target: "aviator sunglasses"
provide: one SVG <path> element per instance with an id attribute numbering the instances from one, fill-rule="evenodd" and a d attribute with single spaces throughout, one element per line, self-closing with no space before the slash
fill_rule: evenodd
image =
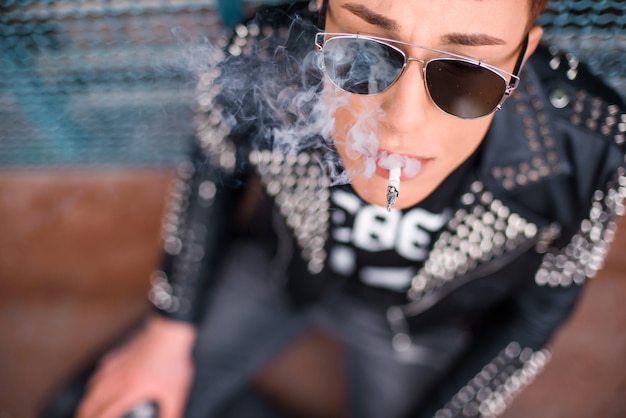
<path id="1" fill-rule="evenodd" d="M 440 110 L 459 118 L 472 119 L 485 116 L 500 108 L 505 99 L 514 91 L 520 80 L 518 76 L 527 46 L 528 35 L 524 41 L 512 74 L 498 68 L 470 58 L 426 47 L 379 37 L 356 34 L 319 32 L 316 36 L 315 43 L 321 54 L 321 67 L 331 82 L 341 90 L 357 95 L 372 95 L 384 92 L 400 78 L 410 61 L 416 61 L 421 64 L 426 89 L 432 101 Z M 410 57 L 395 45 L 420 49 L 435 53 L 442 56 L 427 60 Z M 320 16 L 321 28 L 324 23 L 324 17 Z M 319 12 L 325 14 L 325 6 Z"/>

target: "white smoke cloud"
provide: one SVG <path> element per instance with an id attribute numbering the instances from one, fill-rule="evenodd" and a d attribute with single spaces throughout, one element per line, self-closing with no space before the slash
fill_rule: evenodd
<path id="1" fill-rule="evenodd" d="M 231 136 L 252 136 L 253 146 L 260 149 L 278 150 L 284 153 L 296 153 L 309 149 L 333 150 L 332 134 L 335 128 L 334 114 L 339 108 L 347 109 L 349 94 L 342 92 L 330 83 L 324 89 L 319 53 L 314 43 L 314 36 L 319 30 L 313 25 L 299 18 L 288 17 L 282 12 L 272 15 L 265 14 L 249 24 L 246 30 L 260 33 L 252 45 L 239 41 L 242 54 L 228 55 L 223 52 L 225 46 L 218 42 L 210 42 L 206 39 L 195 39 L 180 31 L 176 34 L 184 45 L 186 66 L 195 74 L 204 74 L 217 70 L 222 74 L 213 81 L 215 91 L 219 93 L 212 105 L 221 107 L 221 116 L 231 129 Z M 359 172 L 346 173 L 337 153 L 325 153 L 323 164 L 333 184 L 344 184 L 350 182 L 351 177 L 358 175 L 368 178 L 374 175 L 377 164 L 385 168 L 400 164 L 409 176 L 415 175 L 419 169 L 419 162 L 404 156 L 381 154 L 376 134 L 378 124 L 385 112 L 365 96 L 358 113 L 353 112 L 354 122 L 347 132 L 345 143 L 347 158 L 364 160 L 364 168 Z M 276 30 L 272 33 L 265 33 L 265 26 L 281 20 L 288 21 L 288 30 L 286 34 Z"/>

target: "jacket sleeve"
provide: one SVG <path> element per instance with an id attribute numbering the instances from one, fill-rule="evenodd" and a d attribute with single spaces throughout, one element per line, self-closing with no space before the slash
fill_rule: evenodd
<path id="1" fill-rule="evenodd" d="M 206 292 L 216 279 L 216 272 L 233 224 L 233 213 L 249 169 L 249 150 L 271 142 L 269 133 L 275 125 L 271 112 L 264 112 L 268 106 L 258 92 L 264 83 L 275 83 L 277 79 L 266 77 L 268 69 L 280 68 L 275 55 L 267 52 L 284 45 L 285 31 L 278 30 L 283 25 L 291 22 L 286 13 L 268 13 L 268 20 L 255 20 L 247 26 L 238 25 L 230 37 L 225 37 L 202 51 L 201 62 L 197 73 L 195 126 L 197 145 L 189 161 L 182 163 L 178 170 L 178 179 L 174 182 L 170 204 L 163 227 L 163 257 L 160 269 L 153 274 L 150 299 L 159 312 L 169 318 L 197 323 L 202 316 Z"/>
<path id="2" fill-rule="evenodd" d="M 546 345 L 553 333 L 566 319 L 577 301 L 583 287 L 577 284 L 566 287 L 559 286 L 555 287 L 532 284 L 521 291 L 508 303 L 490 313 L 487 326 L 474 336 L 474 343 L 465 355 L 457 361 L 457 365 L 445 379 L 427 406 L 416 417 L 494 417 L 500 415 L 519 392 L 531 383 L 549 359 L 550 353 Z"/>
<path id="3" fill-rule="evenodd" d="M 171 319 L 197 323 L 201 319 L 207 289 L 213 284 L 229 228 L 232 224 L 232 214 L 239 192 L 236 181 L 214 165 L 199 146 L 195 145 L 189 159 L 178 165 L 176 178 L 172 182 L 161 233 L 163 246 L 162 258 L 160 268 L 152 274 L 149 297 L 157 312 Z"/>
<path id="4" fill-rule="evenodd" d="M 445 378 L 426 408 L 419 412 L 418 417 L 498 417 L 518 393 L 531 383 L 550 357 L 549 343 L 556 330 L 567 320 L 584 290 L 585 285 L 601 268 L 616 228 L 616 217 L 624 213 L 623 199 L 626 194 L 626 171 L 622 166 L 615 168 L 606 167 L 603 174 L 599 175 L 599 185 L 587 207 L 587 213 L 542 254 L 534 251 L 520 258 L 500 273 L 505 279 L 513 276 L 524 277 L 522 284 L 506 301 L 487 313 L 487 321 L 482 321 L 480 331 L 474 334 L 473 343 L 465 354 L 459 359 L 449 375 Z"/>

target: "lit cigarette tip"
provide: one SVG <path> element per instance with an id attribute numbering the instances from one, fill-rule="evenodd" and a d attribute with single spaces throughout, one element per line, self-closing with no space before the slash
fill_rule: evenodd
<path id="1" fill-rule="evenodd" d="M 395 203 L 399 195 L 401 170 L 401 167 L 394 167 L 389 170 L 389 175 L 387 193 L 386 200 L 387 198 L 387 210 L 390 211 L 392 207 Z"/>

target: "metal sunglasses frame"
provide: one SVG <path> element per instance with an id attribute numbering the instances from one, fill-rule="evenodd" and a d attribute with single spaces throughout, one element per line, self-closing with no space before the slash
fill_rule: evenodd
<path id="1" fill-rule="evenodd" d="M 397 77 L 384 89 L 379 92 L 365 95 L 372 95 L 379 94 L 387 90 L 401 78 L 410 61 L 415 61 L 421 63 L 425 88 L 428 93 L 430 100 L 442 111 L 453 116 L 460 117 L 460 116 L 452 114 L 441 108 L 432 97 L 426 81 L 426 70 L 429 63 L 436 61 L 458 61 L 481 67 L 492 72 L 502 78 L 506 86 L 497 105 L 490 112 L 474 118 L 486 116 L 500 109 L 502 104 L 514 90 L 518 87 L 520 80 L 518 75 L 526 50 L 528 42 L 528 34 L 524 39 L 521 52 L 518 57 L 513 73 L 508 72 L 499 68 L 472 58 L 436 49 L 386 38 L 366 35 L 335 32 L 318 32 L 315 37 L 315 43 L 319 51 L 323 53 L 324 49 L 324 45 L 328 37 L 335 38 L 362 39 L 369 40 L 386 46 L 400 53 L 404 59 L 403 65 Z M 421 49 L 447 56 L 428 59 L 428 60 L 411 57 L 393 44 L 401 45 L 408 47 Z M 327 74 L 323 58 L 320 64 L 325 74 Z M 330 77 L 327 78 L 336 86 L 341 89 Z M 506 76 L 511 77 L 509 81 Z M 357 93 L 347 92 L 353 94 L 359 94 Z"/>

